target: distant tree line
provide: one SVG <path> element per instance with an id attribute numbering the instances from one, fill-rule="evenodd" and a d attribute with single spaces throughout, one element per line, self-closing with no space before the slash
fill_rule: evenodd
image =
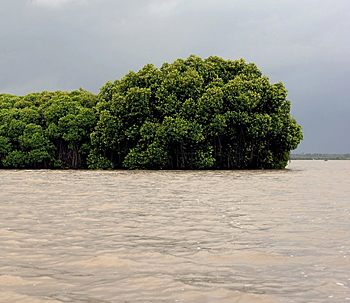
<path id="1" fill-rule="evenodd" d="M 253 64 L 248 64 L 242 59 L 236 61 L 226 60 L 218 57 L 200 58 L 192 55 L 185 60 L 179 59 L 171 64 L 165 63 L 158 69 L 150 63 L 137 72 L 130 72 L 121 79 L 103 85 L 98 96 L 82 89 L 68 93 L 63 91 L 34 93 L 23 96 L 0 94 L 0 168 L 33 168 L 148 169 L 229 169 L 284 168 L 289 160 L 290 151 L 296 148 L 303 138 L 301 128 L 290 114 L 290 101 L 286 100 L 287 92 L 282 83 L 270 84 L 269 79 Z"/>
<path id="2" fill-rule="evenodd" d="M 326 154 L 318 153 L 294 154 L 294 153 L 290 155 L 290 159 L 293 160 L 326 160 L 324 159 L 333 160 L 350 160 L 350 154 Z"/>

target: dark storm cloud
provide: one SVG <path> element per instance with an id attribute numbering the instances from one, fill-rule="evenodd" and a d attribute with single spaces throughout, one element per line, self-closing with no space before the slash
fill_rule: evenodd
<path id="1" fill-rule="evenodd" d="M 350 152 L 350 142 L 348 134 L 350 111 L 347 94 L 350 76 L 349 43 L 348 35 L 350 24 L 347 14 L 350 4 L 347 0 L 214 0 L 123 0 L 18 0 L 0 2 L 0 91 L 15 94 L 24 94 L 35 91 L 50 90 L 73 90 L 81 86 L 96 93 L 105 81 L 120 78 L 130 70 L 137 70 L 150 61 L 159 67 L 165 61 L 171 62 L 177 58 L 185 58 L 192 53 L 204 58 L 214 54 L 229 59 L 243 58 L 256 64 L 274 82 L 282 81 L 289 91 L 288 97 L 292 102 L 292 114 L 303 127 L 305 138 L 297 152 Z"/>

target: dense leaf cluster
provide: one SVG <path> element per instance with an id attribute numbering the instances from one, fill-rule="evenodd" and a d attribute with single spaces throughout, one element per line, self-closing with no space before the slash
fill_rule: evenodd
<path id="1" fill-rule="evenodd" d="M 0 94 L 0 166 L 9 168 L 28 167 L 34 168 L 49 167 L 60 167 L 102 169 L 115 168 L 140 169 L 236 169 L 259 168 L 284 168 L 287 163 L 290 151 L 296 148 L 302 138 L 301 128 L 290 115 L 290 103 L 286 98 L 287 92 L 282 83 L 270 84 L 268 80 L 254 64 L 248 64 L 243 60 L 232 61 L 216 57 L 210 57 L 204 60 L 193 55 L 185 60 L 179 59 L 171 64 L 165 63 L 158 69 L 149 63 L 136 73 L 131 71 L 121 79 L 114 82 L 109 81 L 102 87 L 98 96 L 85 91 L 61 92 L 47 92 L 32 94 L 22 97 Z"/>
<path id="2" fill-rule="evenodd" d="M 57 91 L 59 92 L 50 92 L 34 93 L 21 97 L 4 94 L 0 94 L 0 167 L 4 168 L 76 168 L 87 167 L 86 159 L 91 149 L 90 135 L 96 125 L 97 117 L 95 107 L 97 100 L 97 96 L 85 91 L 74 91 L 70 93 Z"/>

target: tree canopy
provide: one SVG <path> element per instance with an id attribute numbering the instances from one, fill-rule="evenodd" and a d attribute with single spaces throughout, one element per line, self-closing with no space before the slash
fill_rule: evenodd
<path id="1" fill-rule="evenodd" d="M 70 93 L 57 91 L 53 92 L 34 93 L 21 97 L 4 94 L 0 94 L 0 167 L 5 168 L 81 168 L 87 166 L 86 159 L 91 147 L 90 140 L 90 135 L 94 128 L 97 120 L 96 112 L 94 108 L 97 102 L 97 96 L 85 91 L 74 91 Z"/>
<path id="2" fill-rule="evenodd" d="M 290 103 L 287 99 L 287 91 L 282 83 L 270 84 L 269 79 L 252 63 L 247 64 L 243 59 L 234 61 L 212 56 L 204 60 L 192 55 L 185 60 L 179 59 L 172 63 L 165 63 L 159 68 L 147 63 L 139 72 L 129 72 L 121 80 L 109 81 L 103 86 L 97 96 L 83 90 L 70 92 L 47 92 L 30 94 L 22 97 L 0 94 L 0 167 L 17 168 L 25 167 L 34 168 L 80 168 L 103 169 L 121 168 L 130 169 L 231 169 L 284 168 L 288 162 L 290 151 L 296 148 L 302 139 L 302 130 L 290 113 Z"/>

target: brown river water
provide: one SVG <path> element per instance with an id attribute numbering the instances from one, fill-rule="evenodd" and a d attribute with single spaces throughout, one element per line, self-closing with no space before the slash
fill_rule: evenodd
<path id="1" fill-rule="evenodd" d="M 93 303 L 122 302 L 242 302 L 246 303 L 277 302 L 350 302 L 350 161 L 292 161 L 286 170 L 272 171 L 100 171 L 0 170 L 0 303 L 53 303 L 64 302 Z"/>

